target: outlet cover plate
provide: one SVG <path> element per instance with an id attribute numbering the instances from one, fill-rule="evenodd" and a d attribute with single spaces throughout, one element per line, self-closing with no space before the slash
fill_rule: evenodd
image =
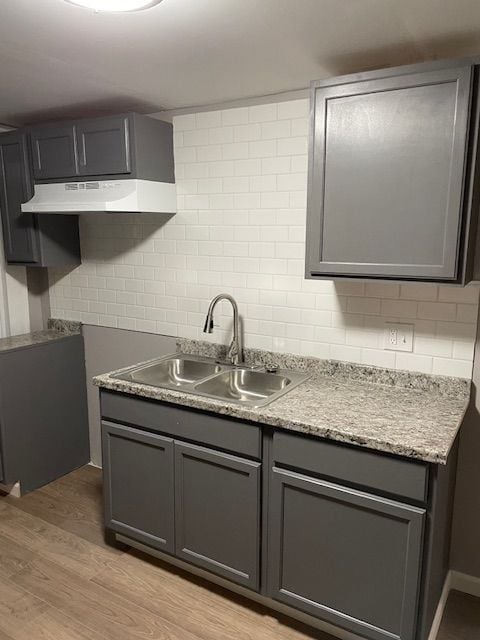
<path id="1" fill-rule="evenodd" d="M 384 339 L 384 349 L 387 350 L 397 351 L 412 352 L 413 350 L 414 325 L 405 323 L 391 322 L 385 322 Z"/>

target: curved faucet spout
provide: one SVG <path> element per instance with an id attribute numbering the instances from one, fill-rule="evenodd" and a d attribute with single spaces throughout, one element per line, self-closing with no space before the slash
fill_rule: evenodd
<path id="1" fill-rule="evenodd" d="M 240 332 L 238 307 L 234 298 L 228 294 L 218 294 L 211 302 L 208 309 L 203 331 L 206 333 L 212 333 L 214 328 L 213 317 L 214 310 L 218 302 L 222 300 L 227 300 L 231 303 L 233 310 L 233 338 L 227 353 L 228 358 L 232 364 L 237 365 L 243 363 L 243 350 Z"/>

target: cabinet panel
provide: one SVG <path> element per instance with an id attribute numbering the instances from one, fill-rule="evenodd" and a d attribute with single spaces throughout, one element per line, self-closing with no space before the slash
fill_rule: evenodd
<path id="1" fill-rule="evenodd" d="M 376 640 L 398 638 L 402 640 L 414 640 L 423 532 L 424 510 L 380 498 L 291 472 L 274 468 L 271 477 L 271 498 L 269 514 L 269 566 L 271 595 L 276 599 L 334 624 Z"/>
<path id="2" fill-rule="evenodd" d="M 78 123 L 76 128 L 79 158 L 79 173 L 83 176 L 96 176 L 131 173 L 129 123 L 128 117 L 108 117 Z"/>
<path id="3" fill-rule="evenodd" d="M 78 176 L 75 130 L 75 126 L 72 124 L 59 125 L 49 126 L 40 126 L 32 130 L 31 135 L 33 157 L 34 177 L 37 179 L 44 179 L 70 177 Z"/>
<path id="4" fill-rule="evenodd" d="M 225 450 L 240 455 L 259 459 L 261 455 L 261 430 L 259 426 L 220 416 L 179 406 L 175 406 L 153 400 L 111 392 L 102 389 L 100 397 L 101 401 L 101 415 L 106 419 L 132 425 L 173 436 L 177 438 L 195 442 L 199 444 Z"/>
<path id="5" fill-rule="evenodd" d="M 467 146 L 472 77 L 471 67 L 448 69 L 313 88 L 314 107 L 309 182 L 307 252 L 307 274 L 321 274 L 450 280 L 457 279 L 463 198 L 464 171 Z"/>
<path id="6" fill-rule="evenodd" d="M 260 534 L 259 512 L 260 508 L 260 463 L 245 460 L 226 454 L 187 444 L 175 443 L 175 494 L 176 556 L 252 589 L 258 589 Z"/>
<path id="7" fill-rule="evenodd" d="M 30 175 L 26 136 L 17 133 L 0 134 L 0 210 L 2 221 L 6 261 L 10 263 L 35 263 L 38 258 L 38 249 L 33 215 L 21 212 L 21 204 L 29 200 L 33 195 L 33 188 Z"/>
<path id="8" fill-rule="evenodd" d="M 423 503 L 427 501 L 428 479 L 428 465 L 424 462 L 386 455 L 369 449 L 351 446 L 285 431 L 275 431 L 273 441 L 273 458 L 276 463 L 293 467 L 302 473 L 319 474 L 328 480 L 335 482 L 353 484 L 377 492 L 393 494 Z"/>
<path id="9" fill-rule="evenodd" d="M 102 422 L 102 431 L 103 470 L 105 485 L 105 518 L 107 527 L 156 548 L 166 551 L 172 552 L 174 547 L 174 492 L 173 469 L 173 439 L 140 431 L 128 427 Z"/>

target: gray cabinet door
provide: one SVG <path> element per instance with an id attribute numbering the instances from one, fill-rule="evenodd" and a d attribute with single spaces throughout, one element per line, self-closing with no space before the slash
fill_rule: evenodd
<path id="1" fill-rule="evenodd" d="M 271 596 L 284 603 L 373 640 L 395 639 L 414 640 L 417 615 L 417 604 L 421 558 L 424 510 L 416 508 L 274 467 L 271 477 L 271 492 L 268 521 L 269 543 L 268 556 Z"/>
<path id="2" fill-rule="evenodd" d="M 39 126 L 31 131 L 31 140 L 32 144 L 34 177 L 38 180 L 74 177 L 78 174 L 75 131 L 75 126 L 68 123 L 64 125 L 59 124 Z"/>
<path id="3" fill-rule="evenodd" d="M 102 442 L 105 501 L 105 520 L 108 528 L 163 551 L 174 552 L 174 491 L 173 468 L 173 440 L 156 434 L 152 434 L 121 425 L 102 422 Z"/>
<path id="4" fill-rule="evenodd" d="M 79 159 L 79 171 L 81 176 L 98 176 L 131 173 L 129 123 L 128 116 L 100 118 L 89 121 L 79 122 L 76 128 Z"/>
<path id="5" fill-rule="evenodd" d="M 239 458 L 235 456 L 184 443 L 175 442 L 175 502 L 176 556 L 242 585 L 257 590 L 259 586 L 260 512 L 260 463 Z"/>
<path id="6" fill-rule="evenodd" d="M 0 209 L 6 260 L 10 263 L 35 263 L 38 258 L 38 251 L 35 221 L 32 214 L 23 213 L 20 205 L 33 197 L 33 188 L 28 159 L 27 142 L 25 134 L 15 133 L 0 134 Z"/>
<path id="7" fill-rule="evenodd" d="M 464 170 L 467 147 L 472 78 L 471 67 L 462 67 L 334 85 L 312 87 L 311 136 L 309 178 L 306 275 L 368 276 L 407 279 L 455 280 L 457 276 L 462 217 Z"/>

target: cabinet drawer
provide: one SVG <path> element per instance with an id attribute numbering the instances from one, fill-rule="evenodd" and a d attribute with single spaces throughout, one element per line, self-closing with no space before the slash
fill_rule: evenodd
<path id="1" fill-rule="evenodd" d="M 245 423 L 190 409 L 185 409 L 159 402 L 106 391 L 101 391 L 101 418 L 145 428 L 154 431 L 216 448 L 241 454 L 256 459 L 261 459 L 261 429 L 256 425 Z"/>
<path id="2" fill-rule="evenodd" d="M 320 474 L 325 477 L 349 483 L 422 502 L 427 500 L 428 467 L 426 463 L 389 456 L 381 453 L 330 442 L 324 440 L 282 432 L 274 432 L 273 455 L 275 463 L 286 465 L 302 470 Z"/>

